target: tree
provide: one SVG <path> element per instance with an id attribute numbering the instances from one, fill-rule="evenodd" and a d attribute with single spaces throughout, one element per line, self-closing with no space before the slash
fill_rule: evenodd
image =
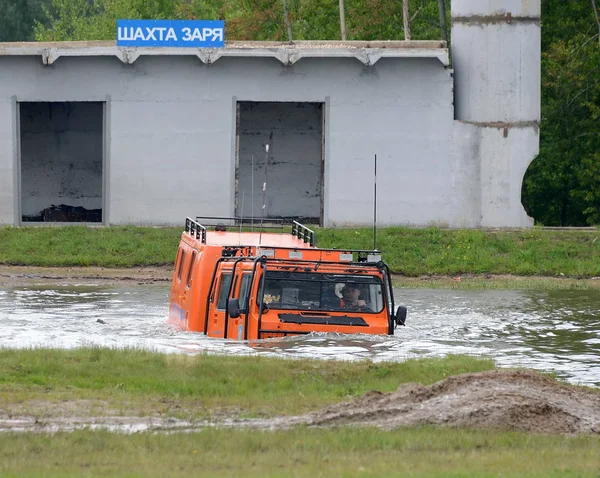
<path id="1" fill-rule="evenodd" d="M 44 17 L 43 7 L 51 2 L 49 0 L 0 0 L 0 42 L 27 41 L 33 41 L 34 37 L 32 27 L 36 19 L 43 21 Z"/>
<path id="2" fill-rule="evenodd" d="M 285 41 L 289 39 L 282 2 L 268 0 L 45 0 L 50 6 L 46 10 L 49 22 L 37 22 L 35 30 L 36 39 L 41 41 L 62 40 L 110 40 L 116 38 L 116 19 L 123 18 L 220 19 L 226 20 L 226 34 L 228 40 L 258 40 Z M 354 0 L 346 2 L 347 40 L 399 40 L 404 38 L 401 1 L 396 0 Z M 340 38 L 339 0 L 286 0 L 295 40 L 331 40 Z M 440 39 L 438 0 L 413 0 L 410 5 L 410 16 L 412 36 L 417 39 Z M 0 0 L 15 2 L 19 0 Z M 443 0 L 449 5 L 449 0 Z"/>
<path id="3" fill-rule="evenodd" d="M 540 153 L 525 175 L 523 189 L 523 201 L 527 211 L 539 224 L 559 226 L 580 226 L 600 223 L 600 178 L 598 162 L 600 147 L 600 51 L 592 4 L 585 2 L 564 2 L 560 0 L 544 0 L 542 4 L 542 112 Z"/>

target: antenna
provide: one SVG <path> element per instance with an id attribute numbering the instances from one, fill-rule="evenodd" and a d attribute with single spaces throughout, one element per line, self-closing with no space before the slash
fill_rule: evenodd
<path id="1" fill-rule="evenodd" d="M 376 230 L 377 218 L 377 154 L 375 154 L 374 159 L 374 206 L 373 229 L 373 235 L 374 245 L 373 247 L 375 251 L 377 248 Z"/>
<path id="2" fill-rule="evenodd" d="M 239 228 L 240 236 L 240 246 L 241 244 L 241 237 L 243 221 L 244 203 L 245 191 L 242 191 L 241 211 L 240 224 Z"/>
<path id="3" fill-rule="evenodd" d="M 265 178 L 263 184 L 263 201 L 261 215 L 260 229 L 259 238 L 259 248 L 261 244 L 263 225 L 264 214 L 266 207 L 266 190 L 267 186 L 268 168 L 268 161 L 269 145 L 268 142 L 265 146 Z"/>
<path id="4" fill-rule="evenodd" d="M 251 174 L 251 231 L 253 232 L 254 210 L 254 154 L 252 154 L 251 159 L 252 163 Z"/>

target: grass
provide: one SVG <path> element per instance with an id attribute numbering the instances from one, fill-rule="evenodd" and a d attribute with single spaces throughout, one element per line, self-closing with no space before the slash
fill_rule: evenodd
<path id="1" fill-rule="evenodd" d="M 0 477 L 140 476 L 287 476 L 308 477 L 332 476 L 487 477 L 598 477 L 599 436 L 568 437 L 492 431 L 454 430 L 427 427 L 386 431 L 366 428 L 311 429 L 302 427 L 276 431 L 209 429 L 195 433 L 121 435 L 103 431 L 44 434 L 32 433 L 0 433 Z M 32 349 L 28 350 L 0 349 L 0 413 L 7 417 L 28 414 L 40 419 L 75 414 L 172 417 L 198 419 L 222 415 L 246 418 L 300 414 L 361 395 L 371 390 L 394 391 L 401 383 L 418 382 L 427 385 L 456 374 L 494 369 L 493 361 L 483 358 L 460 356 L 389 363 L 288 360 L 263 357 L 239 357 L 166 355 L 140 350 L 118 350 L 94 347 L 69 350 Z M 600 281 L 590 279 L 600 275 L 600 231 L 493 231 L 387 228 L 378 230 L 378 245 L 401 284 L 411 287 L 494 288 L 596 288 Z M 0 264 L 55 267 L 76 266 L 128 267 L 172 265 L 182 228 L 102 227 L 0 227 Z M 371 229 L 318 229 L 317 244 L 322 247 L 372 248 Z M 511 275 L 492 279 L 489 274 Z"/>
<path id="2" fill-rule="evenodd" d="M 4 477 L 72 477 L 86 476 L 137 477 L 189 476 L 200 477 L 355 477 L 545 477 L 597 477 L 600 439 L 592 436 L 571 437 L 428 428 L 387 430 L 345 428 L 332 430 L 300 429 L 276 432 L 208 429 L 200 433 L 186 434 L 138 434 L 126 436 L 103 432 L 82 431 L 73 433 L 0 435 L 0 475 Z"/>
<path id="3" fill-rule="evenodd" d="M 577 279 L 565 277 L 536 277 L 520 276 L 474 275 L 469 274 L 456 276 L 432 276 L 418 277 L 394 276 L 393 282 L 395 287 L 439 289 L 480 290 L 595 290 L 600 289 L 600 278 L 590 279 Z"/>
<path id="4" fill-rule="evenodd" d="M 424 384 L 430 384 L 454 374 L 494 369 L 493 361 L 479 358 L 456 356 L 440 359 L 411 360 L 401 363 L 343 362 L 308 360 L 289 360 L 264 357 L 242 357 L 165 355 L 137 349 L 121 350 L 94 347 L 69 350 L 33 349 L 22 350 L 0 349 L 0 409 L 18 404 L 22 409 L 34 411 L 38 400 L 57 403 L 62 401 L 80 399 L 91 400 L 100 407 L 104 401 L 126 414 L 137 415 L 152 412 L 191 419 L 208 416 L 214 409 L 236 409 L 246 417 L 270 416 L 301 413 L 363 394 L 370 390 L 393 391 L 402 383 L 417 381 Z"/>
<path id="5" fill-rule="evenodd" d="M 422 229 L 390 227 L 377 230 L 378 248 L 383 251 L 383 257 L 393 272 L 407 277 L 506 274 L 526 277 L 539 276 L 582 279 L 600 276 L 600 229 L 585 231 L 572 230 L 564 231 L 535 228 L 515 231 L 455 230 L 431 227 Z M 177 245 L 183 228 L 109 227 L 59 226 L 14 228 L 0 226 L 0 264 L 38 266 L 83 266 L 128 267 L 170 265 L 174 262 Z M 373 247 L 372 228 L 346 228 L 324 229 L 317 228 L 317 246 L 364 249 Z"/>
<path id="6" fill-rule="evenodd" d="M 437 228 L 415 229 L 391 227 L 378 230 L 378 246 L 384 253 L 384 259 L 393 271 L 410 277 L 428 275 L 495 274 L 509 274 L 521 276 L 562 276 L 577 278 L 600 276 L 600 230 L 584 231 L 568 231 L 546 230 L 537 228 L 515 231 L 455 230 Z M 347 243 L 358 248 L 372 248 L 372 231 L 368 229 L 327 229 L 319 232 L 319 245 L 340 247 Z"/>
<path id="7" fill-rule="evenodd" d="M 343 476 L 378 477 L 382 476 L 437 477 L 495 476 L 520 477 L 598 477 L 599 436 L 561 436 L 425 427 L 390 430 L 344 427 L 329 430 L 298 427 L 288 430 L 269 431 L 208 428 L 196 433 L 138 433 L 130 435 L 88 430 L 65 433 L 0 433 L 0 477 L 140 476 L 313 477 Z M 451 375 L 494 369 L 492 360 L 465 356 L 412 360 L 401 363 L 346 362 L 280 359 L 263 357 L 173 356 L 138 350 L 115 350 L 94 347 L 70 350 L 0 350 L 0 409 L 13 417 L 29 413 L 43 420 L 44 416 L 82 415 L 72 405 L 85 401 L 86 413 L 202 417 L 227 410 L 238 416 L 271 416 L 302 413 L 360 395 L 370 390 L 392 391 L 405 382 L 433 383 Z M 51 405 L 44 413 L 42 404 Z"/>
<path id="8" fill-rule="evenodd" d="M 561 436 L 425 427 L 390 430 L 344 427 L 329 430 L 298 427 L 288 430 L 268 431 L 208 428 L 196 433 L 137 433 L 130 435 L 88 430 L 65 433 L 0 433 L 0 477 L 67 477 L 84 476 L 141 477 L 178 476 L 269 477 L 389 476 L 434 477 L 494 476 L 521 477 L 598 477 L 599 436 Z M 192 356 L 166 355 L 136 349 L 120 350 L 91 347 L 71 350 L 30 349 L 26 350 L 0 349 L 0 409 L 8 416 L 32 414 L 41 420 L 50 416 L 80 416 L 83 409 L 71 408 L 84 401 L 86 413 L 201 418 L 228 410 L 236 416 L 272 416 L 305 412 L 360 395 L 370 390 L 391 391 L 406 382 L 434 383 L 451 375 L 494 369 L 492 360 L 465 356 L 412 360 L 400 363 L 342 362 L 249 357 Z"/>
<path id="9" fill-rule="evenodd" d="M 29 227 L 17 228 L 0 226 L 0 264 L 51 267 L 82 266 L 124 267 L 151 266 L 170 264 L 174 262 L 178 243 L 181 235 L 181 228 L 159 228 L 126 226 L 120 227 L 86 227 L 82 226 L 64 227 Z"/>

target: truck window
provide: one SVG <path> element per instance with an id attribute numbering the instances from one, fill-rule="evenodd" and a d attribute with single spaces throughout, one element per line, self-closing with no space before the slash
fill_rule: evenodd
<path id="1" fill-rule="evenodd" d="M 383 293 L 383 284 L 380 278 L 376 276 L 294 272 L 274 271 L 266 271 L 264 295 L 261 300 L 271 309 L 296 310 L 333 311 L 339 312 L 358 311 L 362 313 L 380 313 L 384 308 Z M 365 305 L 359 306 L 353 306 L 348 299 L 344 299 L 345 287 L 358 289 L 360 292 L 358 298 Z"/>
<path id="2" fill-rule="evenodd" d="M 227 301 L 228 297 L 227 297 L 231 282 L 232 278 L 231 273 L 226 273 L 222 275 L 219 288 L 219 292 L 217 305 L 217 309 L 224 310 L 227 305 Z"/>
<path id="3" fill-rule="evenodd" d="M 177 277 L 178 281 L 181 281 L 183 266 L 185 259 L 186 254 L 185 250 L 182 249 L 181 251 L 178 269 L 178 272 Z"/>
<path id="4" fill-rule="evenodd" d="M 194 251 L 191 259 L 187 275 L 186 283 L 186 287 L 189 288 L 191 284 L 192 274 L 193 268 L 195 261 L 197 253 L 198 252 Z"/>
<path id="5" fill-rule="evenodd" d="M 241 281 L 239 298 L 240 304 L 240 310 L 245 312 L 247 309 L 249 293 L 250 288 L 251 274 L 244 274 Z"/>

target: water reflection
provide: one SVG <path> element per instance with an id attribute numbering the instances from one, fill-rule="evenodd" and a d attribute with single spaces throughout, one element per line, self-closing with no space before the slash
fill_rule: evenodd
<path id="1" fill-rule="evenodd" d="M 408 326 L 398 329 L 394 337 L 315 335 L 251 342 L 238 342 L 206 338 L 203 334 L 177 332 L 165 324 L 168 307 L 168 286 L 162 284 L 130 286 L 71 286 L 7 287 L 0 289 L 0 346 L 17 348 L 43 346 L 67 348 L 88 345 L 123 347 L 132 346 L 173 353 L 219 353 L 239 355 L 257 354 L 281 357 L 303 357 L 344 360 L 369 359 L 376 361 L 398 361 L 420 356 L 441 356 L 452 353 L 492 356 L 500 366 L 520 366 L 555 372 L 571 382 L 600 386 L 600 293 L 596 291 L 474 291 L 407 289 L 397 290 L 397 295 L 409 309 Z"/>

